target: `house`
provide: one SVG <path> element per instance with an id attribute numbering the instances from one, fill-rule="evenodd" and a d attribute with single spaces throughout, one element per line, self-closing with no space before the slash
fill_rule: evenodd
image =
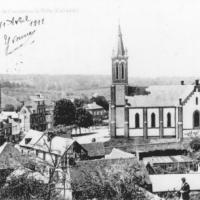
<path id="1" fill-rule="evenodd" d="M 8 142 L 12 140 L 12 125 L 9 121 L 9 119 L 0 119 L 0 145 L 1 145 L 5 142 L 7 141 Z"/>
<path id="2" fill-rule="evenodd" d="M 128 85 L 128 56 L 123 43 L 121 30 L 119 25 L 118 46 L 116 53 L 114 52 L 112 59 L 112 80 L 111 91 L 110 114 L 110 126 L 111 136 L 114 138 L 119 136 L 129 138 L 129 137 L 146 139 L 153 138 L 161 139 L 166 138 L 175 138 L 181 140 L 199 134 L 200 126 L 200 85 L 197 79 L 194 84 L 185 85 L 184 81 L 177 85 L 164 85 L 150 86 L 144 89 L 143 92 L 138 93 L 137 89 Z"/>
<path id="3" fill-rule="evenodd" d="M 20 118 L 22 122 L 21 125 L 21 129 L 22 127 L 23 131 L 27 131 L 31 129 L 42 131 L 46 130 L 47 126 L 46 117 L 46 112 L 45 99 L 39 93 L 38 95 L 30 97 L 30 101 L 25 102 L 19 113 L 20 113 Z"/>
<path id="4" fill-rule="evenodd" d="M 54 116 L 53 117 L 54 109 L 54 102 L 50 102 L 47 104 L 46 102 L 46 110 L 45 108 L 46 113 L 46 117 L 47 129 L 49 129 L 53 128 Z"/>
<path id="5" fill-rule="evenodd" d="M 5 127 L 10 127 L 11 125 L 11 136 L 10 136 L 13 142 L 14 141 L 19 141 L 21 132 L 21 121 L 19 117 L 19 114 L 15 112 L 10 112 L 5 111 L 1 112 L 0 116 L 0 120 L 5 122 L 6 124 L 7 122 L 7 126 Z M 9 130 L 8 131 L 9 133 Z"/>
<path id="6" fill-rule="evenodd" d="M 93 116 L 93 120 L 95 125 L 100 124 L 101 124 L 107 114 L 106 110 L 101 106 L 97 105 L 95 102 L 88 104 L 83 107 Z"/>
<path id="7" fill-rule="evenodd" d="M 58 163 L 59 162 L 60 167 L 67 167 L 70 162 L 74 160 L 78 160 L 85 159 L 87 156 L 87 151 L 77 142 L 76 141 L 69 138 L 65 138 L 57 136 L 54 137 L 50 139 L 46 133 L 34 130 L 33 131 L 32 129 L 28 131 L 23 139 L 20 143 L 21 152 L 24 153 L 28 154 L 32 154 L 39 158 L 52 164 Z"/>
<path id="8" fill-rule="evenodd" d="M 81 144 L 83 148 L 87 151 L 88 155 L 88 159 L 100 159 L 105 157 L 105 151 L 104 144 L 101 142 L 91 142 L 93 143 Z"/>

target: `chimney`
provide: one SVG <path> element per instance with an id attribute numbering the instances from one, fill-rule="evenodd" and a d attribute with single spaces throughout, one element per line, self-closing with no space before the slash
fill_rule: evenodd
<path id="1" fill-rule="evenodd" d="M 183 99 L 179 98 L 179 104 L 182 105 L 182 100 Z"/>
<path id="2" fill-rule="evenodd" d="M 184 85 L 184 80 L 182 80 L 181 83 L 181 85 Z"/>
<path id="3" fill-rule="evenodd" d="M 199 80 L 197 80 L 199 79 L 195 80 L 195 84 L 196 86 L 199 85 Z"/>

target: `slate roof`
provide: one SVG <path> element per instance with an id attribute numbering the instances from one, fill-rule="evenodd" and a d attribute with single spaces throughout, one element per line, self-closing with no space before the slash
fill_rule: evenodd
<path id="1" fill-rule="evenodd" d="M 151 86 L 146 89 L 149 94 L 147 95 L 146 95 L 126 96 L 126 98 L 131 107 L 160 107 L 171 106 L 175 106 L 179 105 L 179 100 L 181 97 L 183 101 L 194 89 L 194 85 L 160 85 L 158 86 Z"/>
<path id="2" fill-rule="evenodd" d="M 32 130 L 32 129 L 28 131 L 23 139 L 20 143 L 19 145 L 23 147 L 27 147 L 32 148 L 43 151 L 48 152 L 49 152 L 50 142 L 49 142 L 46 134 L 42 132 L 34 130 Z M 57 136 L 54 136 L 51 142 L 51 153 L 61 156 L 64 154 L 64 153 L 75 141 L 69 138 L 65 138 Z M 30 140 L 27 144 L 26 141 L 28 139 Z"/>
<path id="3" fill-rule="evenodd" d="M 93 103 L 87 104 L 85 107 L 86 109 L 91 110 L 103 109 L 103 107 L 98 105 L 94 102 Z"/>
<path id="4" fill-rule="evenodd" d="M 84 149 L 87 150 L 89 158 L 90 157 L 92 157 L 105 156 L 105 151 L 104 144 L 100 142 L 92 142 L 94 143 L 81 144 Z"/>

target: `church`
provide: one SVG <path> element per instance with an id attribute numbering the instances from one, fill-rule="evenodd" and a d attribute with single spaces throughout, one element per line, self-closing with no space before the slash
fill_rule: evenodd
<path id="1" fill-rule="evenodd" d="M 112 57 L 112 80 L 111 91 L 110 114 L 110 127 L 111 137 L 141 137 L 145 139 L 152 138 L 176 138 L 180 140 L 184 138 L 198 135 L 200 128 L 200 87 L 199 80 L 196 80 L 194 84 L 186 85 L 183 80 L 179 85 L 159 85 L 146 87 L 142 94 L 136 91 L 131 93 L 131 86 L 128 85 L 128 55 L 123 42 L 121 30 L 119 25 L 118 44 L 116 52 Z"/>

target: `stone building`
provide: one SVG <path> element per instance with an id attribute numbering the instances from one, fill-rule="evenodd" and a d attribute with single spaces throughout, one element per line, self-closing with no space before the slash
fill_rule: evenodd
<path id="1" fill-rule="evenodd" d="M 20 111 L 21 127 L 23 131 L 28 131 L 31 129 L 42 131 L 46 130 L 47 126 L 46 117 L 46 109 L 45 102 L 44 98 L 40 95 L 39 94 L 30 98 L 30 101 L 25 102 L 23 106 Z"/>
<path id="2" fill-rule="evenodd" d="M 200 129 L 200 85 L 197 79 L 194 84 L 186 85 L 183 80 L 179 85 L 166 85 L 148 86 L 142 93 L 132 92 L 130 95 L 131 88 L 128 84 L 128 56 L 123 43 L 121 30 L 119 26 L 118 45 L 117 49 L 112 58 L 112 79 L 111 92 L 110 115 L 110 129 L 112 137 L 122 136 L 125 137 L 141 137 L 145 139 L 153 137 L 162 138 L 176 138 L 180 139 L 187 137 L 193 136 L 198 134 Z"/>

